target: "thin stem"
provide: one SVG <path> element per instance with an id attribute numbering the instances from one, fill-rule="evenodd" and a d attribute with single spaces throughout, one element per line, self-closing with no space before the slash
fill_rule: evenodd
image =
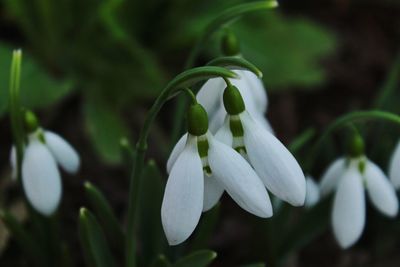
<path id="1" fill-rule="evenodd" d="M 315 144 L 312 149 L 310 155 L 311 155 L 308 167 L 311 167 L 313 164 L 315 159 L 322 145 L 325 141 L 325 139 L 335 131 L 356 122 L 370 120 L 374 119 L 378 120 L 382 120 L 386 121 L 391 122 L 400 126 L 400 116 L 392 113 L 378 110 L 372 110 L 368 111 L 357 111 L 346 114 L 340 117 L 330 124 Z"/>

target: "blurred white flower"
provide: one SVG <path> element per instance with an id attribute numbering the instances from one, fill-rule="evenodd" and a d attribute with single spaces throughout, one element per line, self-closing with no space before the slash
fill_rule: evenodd
<path id="1" fill-rule="evenodd" d="M 66 171 L 70 173 L 76 173 L 80 164 L 80 158 L 76 151 L 60 136 L 52 132 L 39 129 L 29 135 L 27 144 L 24 150 L 21 172 L 22 184 L 28 200 L 35 210 L 44 215 L 51 215 L 57 208 L 61 199 L 62 189 L 60 173 L 57 167 L 57 163 Z M 16 155 L 14 145 L 11 150 L 10 157 L 11 165 L 13 169 L 14 177 L 16 172 Z"/>
<path id="2" fill-rule="evenodd" d="M 399 189 L 400 187 L 400 141 L 399 141 L 393 153 L 390 161 L 389 170 L 389 177 L 392 183 L 396 189 Z"/>
<path id="3" fill-rule="evenodd" d="M 310 208 L 314 206 L 319 202 L 320 198 L 320 191 L 319 187 L 312 177 L 310 176 L 306 176 L 306 193 L 305 204 L 304 204 L 306 208 Z"/>
<path id="4" fill-rule="evenodd" d="M 370 200 L 375 208 L 388 217 L 395 217 L 398 212 L 398 200 L 394 189 L 388 179 L 380 168 L 375 164 L 364 156 L 349 158 L 350 159 L 341 158 L 333 162 L 328 168 L 321 180 L 321 192 L 325 195 L 335 190 L 336 192 L 334 199 L 332 215 L 332 223 L 334 235 L 342 248 L 347 248 L 353 245 L 360 237 L 363 231 L 365 224 L 365 217 L 366 209 L 364 187 L 365 187 Z"/>
<path id="5" fill-rule="evenodd" d="M 257 77 L 254 73 L 246 70 L 232 70 L 238 75 L 238 79 L 230 79 L 231 84 L 238 88 L 243 98 L 243 100 L 249 113 L 262 125 L 272 132 L 272 129 L 269 123 L 264 116 L 268 105 L 268 98 L 262 80 Z M 198 102 L 203 105 L 210 117 L 210 131 L 215 134 L 216 131 L 220 128 L 224 121 L 226 114 L 223 103 L 223 93 L 227 83 L 221 78 L 214 78 L 207 81 L 198 92 L 197 97 Z"/>
<path id="6" fill-rule="evenodd" d="M 197 136 L 186 134 L 178 142 L 171 154 L 167 164 L 169 175 L 164 195 L 161 212 L 163 227 L 170 245 L 176 245 L 186 240 L 194 230 L 200 218 L 202 212 L 212 207 L 218 201 L 224 190 L 231 196 L 240 207 L 255 215 L 266 218 L 272 216 L 272 207 L 267 191 L 252 167 L 233 149 L 215 139 L 211 134 Z"/>
<path id="7" fill-rule="evenodd" d="M 239 151 L 242 156 L 247 159 L 270 192 L 279 198 L 295 206 L 300 206 L 304 204 L 306 192 L 306 184 L 304 175 L 298 163 L 294 157 L 282 143 L 245 110 L 238 115 L 227 115 L 224 124 L 218 131 L 216 135 L 217 139 Z M 241 128 L 238 133 L 232 134 L 232 127 Z"/>

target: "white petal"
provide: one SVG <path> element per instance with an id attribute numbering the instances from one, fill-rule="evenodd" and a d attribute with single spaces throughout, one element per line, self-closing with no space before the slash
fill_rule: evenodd
<path id="1" fill-rule="evenodd" d="M 339 182 L 340 178 L 345 170 L 346 166 L 346 162 L 345 158 L 340 158 L 331 163 L 330 165 L 327 169 L 322 176 L 320 183 L 320 190 L 321 196 L 326 196 L 336 189 L 337 186 Z"/>
<path id="2" fill-rule="evenodd" d="M 398 212 L 398 200 L 393 186 L 383 172 L 377 165 L 370 161 L 367 161 L 365 168 L 364 176 L 366 184 L 368 195 L 371 201 L 376 208 L 380 211 L 387 216 L 391 217 L 395 217 Z"/>
<path id="3" fill-rule="evenodd" d="M 204 178 L 204 193 L 203 208 L 203 212 L 207 211 L 214 207 L 218 202 L 222 195 L 224 191 L 224 190 L 213 176 L 209 177 L 205 175 Z"/>
<path id="4" fill-rule="evenodd" d="M 273 134 L 275 134 L 273 129 L 271 125 L 264 115 L 260 113 L 254 113 L 256 114 L 251 114 L 252 118 L 256 121 L 268 131 Z"/>
<path id="5" fill-rule="evenodd" d="M 272 206 L 267 192 L 262 182 L 252 168 L 240 154 L 230 147 L 211 137 L 209 140 L 210 147 L 208 156 L 209 162 L 213 175 L 228 193 L 237 203 L 242 208 L 253 214 L 264 218 L 272 216 Z"/>
<path id="6" fill-rule="evenodd" d="M 244 130 L 244 142 L 250 162 L 259 176 L 263 181 L 268 190 L 272 192 L 277 197 L 295 206 L 300 206 L 304 204 L 306 192 L 305 177 L 297 161 L 284 145 L 273 135 L 253 120 L 248 113 L 245 112 L 240 115 Z"/>
<path id="7" fill-rule="evenodd" d="M 68 172 L 73 174 L 77 172 L 79 168 L 80 164 L 80 158 L 78 154 L 74 148 L 64 139 L 59 135 L 49 131 L 45 131 L 44 136 L 48 147 L 50 151 L 53 155 L 56 160 L 64 170 Z"/>
<path id="8" fill-rule="evenodd" d="M 18 179 L 17 178 L 17 162 L 16 149 L 14 145 L 11 148 L 10 152 L 10 156 L 11 174 L 11 178 L 14 180 Z"/>
<path id="9" fill-rule="evenodd" d="M 240 76 L 245 80 L 248 86 L 248 88 L 252 93 L 254 99 L 258 110 L 262 113 L 265 113 L 267 109 L 268 101 L 267 94 L 263 84 L 262 80 L 258 78 L 255 74 L 249 71 L 241 70 L 243 71 L 238 71 L 236 72 L 240 72 Z"/>
<path id="10" fill-rule="evenodd" d="M 346 171 L 340 179 L 334 200 L 332 218 L 333 231 L 336 238 L 342 248 L 347 248 L 353 245 L 360 237 L 363 231 L 365 223 L 365 215 L 366 211 L 365 206 L 365 198 L 361 175 L 357 170 L 352 168 Z"/>
<path id="11" fill-rule="evenodd" d="M 389 170 L 389 174 L 390 180 L 396 189 L 399 189 L 400 187 L 400 141 L 399 141 L 394 152 L 393 153 L 390 161 Z"/>
<path id="12" fill-rule="evenodd" d="M 161 209 L 162 224 L 168 241 L 170 245 L 176 245 L 181 243 L 187 239 L 192 233 L 198 223 L 203 207 L 203 200 L 204 188 L 202 164 L 197 149 L 196 137 L 190 136 L 184 149 L 173 166 L 167 182 Z"/>
<path id="13" fill-rule="evenodd" d="M 169 174 L 175 162 L 180 154 L 181 154 L 185 147 L 185 145 L 187 141 L 187 133 L 180 138 L 174 147 L 168 159 L 167 164 L 167 173 Z"/>
<path id="14" fill-rule="evenodd" d="M 233 142 L 233 138 L 232 133 L 230 130 L 229 121 L 229 116 L 226 116 L 225 122 L 224 123 L 220 128 L 215 135 L 215 139 L 231 147 Z"/>
<path id="15" fill-rule="evenodd" d="M 225 89 L 226 85 L 223 79 L 219 78 L 212 78 L 214 79 L 209 79 L 200 89 L 196 96 L 198 102 L 204 107 L 208 114 L 213 114 L 221 105 L 221 103 L 223 91 Z"/>
<path id="16" fill-rule="evenodd" d="M 309 176 L 307 176 L 306 181 L 306 192 L 305 207 L 309 208 L 317 204 L 320 199 L 320 195 L 319 188 L 315 181 Z"/>
<path id="17" fill-rule="evenodd" d="M 58 207 L 61 197 L 61 181 L 60 174 L 57 168 L 57 165 L 52 155 L 46 146 L 37 140 L 32 140 L 27 146 L 22 164 L 22 183 L 27 198 L 33 207 L 39 212 L 44 215 L 51 215 Z"/>

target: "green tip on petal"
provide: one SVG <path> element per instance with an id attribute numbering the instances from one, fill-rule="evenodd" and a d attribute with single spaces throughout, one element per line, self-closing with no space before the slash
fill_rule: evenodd
<path id="1" fill-rule="evenodd" d="M 242 97 L 239 91 L 235 86 L 229 85 L 228 85 L 224 91 L 223 96 L 224 105 L 226 110 L 228 114 L 233 115 L 237 115 L 241 113 L 245 110 L 245 105 Z"/>
<path id="2" fill-rule="evenodd" d="M 205 110 L 201 105 L 197 103 L 190 106 L 188 110 L 188 132 L 193 135 L 196 136 L 200 136 L 206 134 L 208 130 L 208 116 L 206 111 Z"/>

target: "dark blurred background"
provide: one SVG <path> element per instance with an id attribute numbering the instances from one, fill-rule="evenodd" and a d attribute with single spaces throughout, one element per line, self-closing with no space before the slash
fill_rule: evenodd
<path id="1" fill-rule="evenodd" d="M 119 144 L 121 136 L 133 143 L 146 113 L 152 102 L 165 84 L 182 70 L 190 50 L 209 21 L 226 8 L 247 1 L 241 0 L 206 0 L 200 1 L 166 0 L 130 1 L 117 0 L 1 0 L 0 8 L 0 207 L 11 209 L 24 221 L 24 210 L 19 189 L 10 181 L 9 152 L 12 141 L 7 113 L 7 92 L 12 48 L 23 48 L 23 58 L 21 96 L 23 104 L 38 113 L 43 127 L 58 132 L 73 144 L 82 157 L 82 169 L 76 177 L 63 174 L 64 196 L 60 211 L 63 227 L 62 236 L 74 247 L 78 248 L 76 221 L 79 207 L 87 204 L 82 187 L 83 180 L 90 180 L 103 191 L 112 204 L 119 218 L 124 219 L 128 192 L 129 166 L 124 163 Z M 262 70 L 269 97 L 268 117 L 279 138 L 287 145 L 303 131 L 311 127 L 319 132 L 338 116 L 352 110 L 378 108 L 399 112 L 399 93 L 390 99 L 379 100 L 381 88 L 397 84 L 397 75 L 388 75 L 392 69 L 398 74 L 398 58 L 400 31 L 400 2 L 393 0 L 282 0 L 277 10 L 263 11 L 248 15 L 229 26 L 240 41 L 243 56 Z M 335 242 L 329 228 L 329 204 L 323 203 L 309 217 L 312 223 L 301 221 L 312 234 L 303 240 L 299 236 L 295 242 L 277 230 L 283 223 L 296 222 L 299 210 L 287 207 L 277 222 L 262 222 L 238 209 L 228 197 L 224 197 L 218 224 L 208 245 L 220 254 L 214 266 L 237 266 L 243 263 L 267 261 L 268 266 L 349 266 L 400 266 L 400 224 L 386 219 L 369 209 L 367 228 L 362 240 L 350 250 L 342 251 Z M 167 104 L 154 127 L 149 141 L 150 157 L 154 157 L 166 179 L 164 165 L 172 144 L 174 122 L 185 118 L 174 118 L 175 100 Z M 17 246 L 5 233 L 4 226 L 0 226 L 0 266 L 25 266 Z M 373 150 L 375 159 L 384 167 L 394 141 L 393 130 L 381 125 L 389 138 L 375 132 L 367 136 L 367 143 L 375 144 L 379 141 L 382 148 Z M 342 152 L 341 142 L 336 140 L 325 148 L 317 165 L 309 171 L 317 178 L 329 162 Z M 216 34 L 203 50 L 195 65 L 201 65 L 220 54 L 219 45 L 221 34 Z M 78 265 L 82 259 L 78 249 L 73 249 L 73 261 Z M 307 157 L 306 149 L 298 157 Z M 288 245 L 284 242 L 294 242 L 296 246 Z"/>

